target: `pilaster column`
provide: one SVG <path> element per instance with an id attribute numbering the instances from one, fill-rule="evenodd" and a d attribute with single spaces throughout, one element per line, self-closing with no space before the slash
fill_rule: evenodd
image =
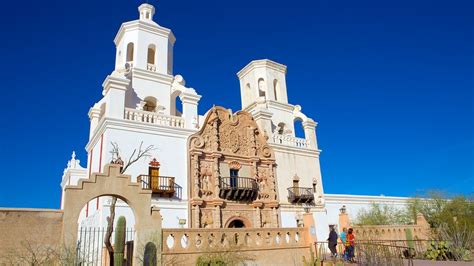
<path id="1" fill-rule="evenodd" d="M 187 92 L 182 92 L 179 97 L 182 103 L 183 113 L 182 117 L 185 119 L 185 128 L 190 129 L 196 129 L 199 127 L 198 118 L 199 118 L 198 113 L 198 103 L 201 97 L 200 95 Z"/>
<path id="2" fill-rule="evenodd" d="M 195 218 L 193 222 L 194 225 L 193 226 L 194 228 L 198 228 L 202 227 L 199 225 L 201 225 L 200 220 L 200 209 L 199 205 L 193 205 L 194 218 Z"/>
<path id="3" fill-rule="evenodd" d="M 219 180 L 220 175 L 219 166 L 219 158 L 222 156 L 219 154 L 214 154 L 213 157 L 213 165 L 214 183 L 214 198 L 218 198 L 219 193 L 220 189 L 219 183 L 220 179 Z"/>
<path id="4" fill-rule="evenodd" d="M 89 139 L 91 139 L 95 130 L 98 125 L 99 119 L 100 119 L 100 115 L 101 109 L 100 111 L 100 106 L 96 106 L 99 104 L 95 104 L 92 108 L 90 108 L 88 115 L 89 115 L 90 121 L 90 132 Z"/>
<path id="5" fill-rule="evenodd" d="M 216 205 L 215 207 L 214 218 L 214 227 L 217 228 L 221 228 L 222 226 L 221 224 L 220 205 Z"/>
<path id="6" fill-rule="evenodd" d="M 193 181 L 194 189 L 193 196 L 196 198 L 200 197 L 199 196 L 200 187 L 199 184 L 200 173 L 199 162 L 199 153 L 193 153 L 193 172 L 194 170 L 193 177 Z"/>
<path id="7" fill-rule="evenodd" d="M 261 216 L 261 208 L 263 204 L 260 202 L 254 202 L 252 205 L 252 206 L 254 209 L 254 213 L 255 213 L 253 218 L 254 228 L 260 228 L 262 227 Z"/>
<path id="8" fill-rule="evenodd" d="M 305 134 L 305 138 L 309 143 L 309 147 L 317 150 L 318 148 L 316 136 L 316 129 L 317 123 L 310 119 L 308 119 L 302 123 L 304 130 Z"/>
<path id="9" fill-rule="evenodd" d="M 266 133 L 270 139 L 271 138 L 273 134 L 272 129 L 272 122 L 271 118 L 273 114 L 273 113 L 265 109 L 258 109 L 256 110 L 252 110 L 251 112 L 262 134 Z"/>
<path id="10" fill-rule="evenodd" d="M 108 117 L 122 119 L 124 118 L 125 108 L 125 93 L 130 84 L 130 80 L 125 78 L 119 74 L 114 72 L 106 78 L 102 85 L 103 87 L 103 93 L 105 100 L 105 116 Z"/>

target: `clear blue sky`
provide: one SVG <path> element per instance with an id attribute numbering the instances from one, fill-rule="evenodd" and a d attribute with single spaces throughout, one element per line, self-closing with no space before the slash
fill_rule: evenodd
<path id="1" fill-rule="evenodd" d="M 412 196 L 429 189 L 443 189 L 452 193 L 473 194 L 473 153 L 474 21 L 472 1 L 400 0 L 396 1 L 312 0 L 277 1 L 273 0 L 207 1 L 150 0 L 158 8 L 154 19 L 161 25 L 172 29 L 176 36 L 174 70 L 185 77 L 187 84 L 203 95 L 199 108 L 202 114 L 215 103 L 238 111 L 240 105 L 239 84 L 235 73 L 253 59 L 268 58 L 288 65 L 287 84 L 290 103 L 302 105 L 304 113 L 319 122 L 317 130 L 320 149 L 323 180 L 326 193 Z M 76 151 L 85 167 L 85 146 L 89 133 L 88 110 L 101 96 L 101 82 L 113 70 L 115 49 L 113 40 L 121 22 L 137 19 L 139 1 L 25 1 L 3 1 L 0 13 L 0 21 L 2 26 L 0 84 L 3 108 L 1 114 L 0 163 L 1 169 L 0 206 L 58 208 L 60 200 L 60 178 L 72 151 Z"/>

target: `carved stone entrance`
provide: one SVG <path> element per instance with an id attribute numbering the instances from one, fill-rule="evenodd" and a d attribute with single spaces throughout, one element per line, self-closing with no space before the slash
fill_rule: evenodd
<path id="1" fill-rule="evenodd" d="M 276 165 L 273 151 L 267 143 L 265 133 L 261 131 L 251 115 L 243 110 L 233 114 L 223 107 L 214 107 L 209 111 L 200 131 L 191 136 L 188 143 L 190 169 L 189 173 L 190 207 L 190 223 L 192 228 L 224 228 L 230 225 L 234 227 L 256 228 L 267 227 L 272 228 L 279 227 L 280 214 L 276 184 L 275 169 Z M 232 220 L 237 217 L 241 217 L 232 224 Z"/>

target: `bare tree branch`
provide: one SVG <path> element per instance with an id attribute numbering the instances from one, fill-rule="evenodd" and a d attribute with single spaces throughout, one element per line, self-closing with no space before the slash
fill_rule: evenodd
<path id="1" fill-rule="evenodd" d="M 115 216 L 115 210 L 117 199 L 118 198 L 112 195 L 112 201 L 110 207 L 110 216 L 107 217 L 107 229 L 104 241 L 106 247 L 109 255 L 110 266 L 113 266 L 113 258 L 114 250 L 111 241 Z M 141 142 L 137 154 L 137 149 L 135 149 L 130 156 L 127 163 L 122 167 L 121 172 L 122 174 L 132 165 L 138 161 L 142 158 L 145 158 L 151 156 L 151 151 L 155 150 L 154 146 L 150 145 L 143 149 L 143 142 Z M 118 157 L 115 159 L 119 159 L 120 157 L 119 145 L 115 142 L 111 142 L 112 148 L 112 156 L 116 155 Z M 115 158 L 111 159 L 114 161 Z"/>
<path id="2" fill-rule="evenodd" d="M 147 146 L 144 150 L 142 147 L 143 147 L 143 142 L 141 142 L 137 154 L 135 159 L 134 157 L 136 152 L 137 152 L 136 148 L 133 152 L 128 161 L 123 168 L 121 172 L 124 173 L 128 168 L 129 167 L 138 161 L 142 158 L 146 158 L 151 156 L 151 151 L 155 150 L 155 147 L 152 145 Z"/>

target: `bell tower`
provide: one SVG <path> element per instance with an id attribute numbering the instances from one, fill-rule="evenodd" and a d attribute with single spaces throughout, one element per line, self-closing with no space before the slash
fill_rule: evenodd
<path id="1" fill-rule="evenodd" d="M 262 60 L 255 60 L 251 62 L 240 71 L 237 74 L 240 81 L 242 108 L 242 110 L 255 103 L 268 101 L 268 100 L 286 104 L 288 104 L 286 85 L 286 74 L 287 68 L 286 66 L 270 60 L 266 59 Z"/>
<path id="2" fill-rule="evenodd" d="M 162 74 L 173 75 L 173 47 L 175 42 L 175 38 L 171 30 L 160 26 L 152 20 L 155 13 L 154 6 L 147 4 L 143 4 L 138 7 L 139 13 L 139 19 L 122 24 L 115 38 L 114 42 L 116 46 L 116 59 L 115 70 L 124 69 L 128 67 L 133 67 Z"/>

